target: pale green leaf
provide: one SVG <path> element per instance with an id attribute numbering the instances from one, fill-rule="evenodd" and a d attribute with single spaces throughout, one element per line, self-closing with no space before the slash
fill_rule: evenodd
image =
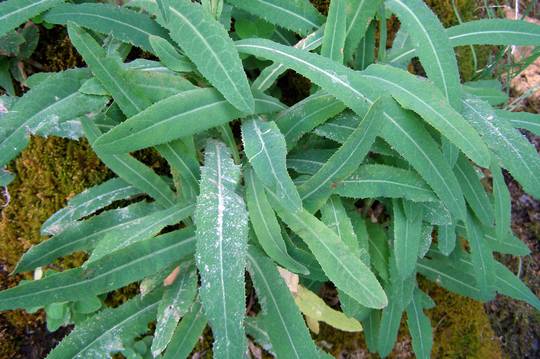
<path id="1" fill-rule="evenodd" d="M 30 248 L 22 257 L 15 271 L 18 272 L 28 271 L 42 265 L 50 263 L 55 259 L 77 251 L 88 251 L 92 249 L 98 241 L 110 233 L 118 232 L 120 233 L 131 226 L 134 222 L 150 214 L 158 208 L 155 204 L 149 204 L 144 202 L 140 202 L 127 207 L 106 211 L 83 221 L 72 223 L 64 230 L 50 238 L 50 239 Z"/>
<path id="2" fill-rule="evenodd" d="M 320 207 L 332 192 L 334 183 L 346 178 L 354 172 L 363 161 L 375 139 L 378 132 L 377 124 L 382 116 L 382 111 L 384 107 L 384 101 L 376 101 L 370 108 L 368 112 L 364 118 L 339 149 L 330 158 L 321 169 L 299 188 L 300 195 L 305 205 L 315 209 Z"/>
<path id="3" fill-rule="evenodd" d="M 287 167 L 292 169 L 297 172 L 301 174 L 307 174 L 312 175 L 318 171 L 328 160 L 333 154 L 336 150 L 320 149 L 310 149 L 306 150 L 303 150 L 292 154 L 288 156 L 287 161 Z"/>
<path id="4" fill-rule="evenodd" d="M 267 334 L 272 347 L 277 356 L 285 358 L 292 358 L 317 357 L 317 349 L 311 338 L 301 315 L 287 286 L 277 270 L 276 266 L 258 250 L 250 246 L 248 254 L 248 270 L 253 281 L 259 303 L 261 304 L 262 310 L 258 317 L 257 322 Z"/>
<path id="5" fill-rule="evenodd" d="M 175 139 L 188 136 L 228 122 L 245 115 L 227 102 L 214 88 L 202 88 L 183 92 L 160 101 L 122 123 L 100 138 L 96 144 L 98 150 L 108 153 L 118 153 L 127 152 L 168 142 Z M 265 95 L 260 95 L 255 101 L 255 112 L 259 113 L 272 112 L 284 108 L 277 100 Z"/>
<path id="6" fill-rule="evenodd" d="M 0 310 L 41 306 L 56 302 L 79 300 L 89 295 L 105 293 L 122 287 L 159 271 L 164 267 L 194 254 L 196 241 L 192 228 L 187 228 L 136 243 L 89 265 L 85 269 L 77 268 L 51 275 L 39 280 L 27 282 L 16 287 L 0 292 Z"/>
<path id="7" fill-rule="evenodd" d="M 275 357 L 275 353 L 272 350 L 272 345 L 268 334 L 266 330 L 262 328 L 260 318 L 257 316 L 253 317 L 247 317 L 245 322 L 246 332 L 249 336 L 253 338 L 254 342 L 257 344 L 267 352 Z"/>
<path id="8" fill-rule="evenodd" d="M 264 187 L 251 169 L 245 169 L 244 177 L 246 189 L 245 197 L 246 199 L 250 221 L 257 238 L 258 242 L 267 254 L 274 260 L 288 270 L 293 272 L 305 274 L 309 273 L 308 269 L 290 256 L 287 252 L 286 245 L 282 236 L 280 227 L 274 212 L 267 199 Z"/>
<path id="9" fill-rule="evenodd" d="M 455 110 L 451 107 L 438 90 L 431 82 L 412 75 L 408 72 L 386 65 L 372 65 L 366 70 L 361 73 L 362 75 L 386 90 L 405 108 L 410 109 L 416 112 L 443 135 L 457 146 L 470 158 L 480 165 L 488 168 L 490 161 L 490 155 L 486 146 L 474 128 Z"/>
<path id="10" fill-rule="evenodd" d="M 535 149 L 522 134 L 512 126 L 509 122 L 497 117 L 490 105 L 469 95 L 463 102 L 464 106 L 464 116 L 478 132 L 482 135 L 484 140 L 500 163 L 500 165 L 509 171 L 512 175 L 523 187 L 526 191 L 537 198 L 540 198 L 540 157 Z"/>
<path id="11" fill-rule="evenodd" d="M 284 137 L 274 122 L 266 122 L 260 115 L 242 122 L 242 140 L 244 147 L 244 151 L 259 180 L 267 187 L 274 192 L 283 204 L 293 210 L 299 210 L 302 206 L 301 199 L 295 186 L 287 171 L 286 164 L 286 146 Z"/>
<path id="12" fill-rule="evenodd" d="M 491 250 L 497 252 L 505 254 L 509 254 L 517 256 L 525 256 L 531 253 L 527 245 L 521 240 L 511 233 L 511 231 L 507 231 L 503 238 L 497 238 L 495 230 L 491 228 L 483 226 L 482 229 L 484 233 L 484 238 L 487 244 Z M 466 238 L 467 234 L 465 224 L 459 223 L 456 225 L 457 233 Z"/>
<path id="13" fill-rule="evenodd" d="M 309 96 L 290 107 L 280 112 L 275 116 L 274 120 L 284 136 L 289 150 L 295 147 L 301 137 L 315 128 L 333 116 L 344 110 L 345 106 L 333 96 L 323 91 L 319 91 L 314 94 Z"/>
<path id="14" fill-rule="evenodd" d="M 354 231 L 351 219 L 347 215 L 345 208 L 341 200 L 338 196 L 331 196 L 321 209 L 321 219 L 323 223 L 337 235 L 340 240 L 348 246 L 351 251 L 361 258 L 358 254 L 360 249 L 355 231 Z"/>
<path id="15" fill-rule="evenodd" d="M 95 148 L 95 142 L 101 133 L 96 124 L 90 121 L 82 121 L 82 125 L 86 136 L 92 147 L 102 162 L 110 169 L 127 182 L 131 184 L 135 187 L 148 194 L 163 206 L 168 207 L 175 204 L 175 195 L 170 188 L 168 184 L 151 169 L 131 156 L 127 154 L 114 155 L 106 154 Z"/>
<path id="16" fill-rule="evenodd" d="M 491 167 L 491 171 L 493 183 L 494 212 L 495 214 L 495 230 L 496 236 L 499 241 L 503 241 L 511 229 L 511 198 L 509 190 L 505 182 L 501 169 L 494 163 Z"/>
<path id="17" fill-rule="evenodd" d="M 478 300 L 481 300 L 480 290 L 477 283 L 473 272 L 464 271 L 463 268 L 455 267 L 452 261 L 447 260 L 447 257 L 442 255 L 429 259 L 425 258 L 420 260 L 417 265 L 418 272 L 440 286 L 452 292 Z M 427 253 L 430 256 L 431 251 Z"/>
<path id="18" fill-rule="evenodd" d="M 445 30 L 435 14 L 434 14 L 422 0 L 389 0 L 384 3 L 398 16 L 402 25 L 411 36 L 411 39 L 415 42 L 416 52 L 428 76 L 441 90 L 452 106 L 457 110 L 461 110 L 461 89 L 456 57 Z"/>
<path id="19" fill-rule="evenodd" d="M 113 202 L 118 200 L 127 199 L 140 194 L 142 192 L 120 178 L 113 178 L 101 184 L 88 189 L 80 193 L 68 201 L 66 206 L 49 217 L 42 225 L 40 230 L 42 235 L 48 234 L 53 235 L 61 232 L 75 221 L 109 205 Z"/>
<path id="20" fill-rule="evenodd" d="M 345 3 L 347 16 L 346 21 L 346 32 L 345 55 L 345 59 L 348 60 L 355 50 L 359 42 L 367 36 L 366 32 L 371 21 L 374 17 L 381 3 L 381 0 L 347 0 Z"/>
<path id="21" fill-rule="evenodd" d="M 17 27 L 33 17 L 55 6 L 64 2 L 64 0 L 10 0 L 0 3 L 0 36 Z"/>
<path id="22" fill-rule="evenodd" d="M 517 45 L 521 46 L 532 45 L 540 46 L 540 26 L 536 24 L 521 20 L 499 19 L 481 19 L 467 22 L 451 27 L 447 30 L 447 34 L 453 46 L 474 45 Z"/>
<path id="23" fill-rule="evenodd" d="M 252 85 L 253 89 L 261 91 L 264 91 L 271 87 L 280 75 L 284 73 L 288 69 L 282 64 L 277 62 L 263 69 L 260 74 L 255 80 Z M 295 44 L 294 47 L 309 51 L 318 48 L 322 44 L 322 40 L 324 33 L 324 26 L 316 31 L 310 34 Z"/>
<path id="24" fill-rule="evenodd" d="M 271 23 L 296 32 L 302 35 L 306 35 L 315 29 L 321 26 L 324 22 L 324 18 L 313 6 L 308 0 L 254 0 L 247 2 L 243 0 L 225 0 L 234 6 L 248 12 L 260 17 Z"/>
<path id="25" fill-rule="evenodd" d="M 375 40 L 376 26 L 375 22 L 371 22 L 368 26 L 365 34 L 358 45 L 355 53 L 354 64 L 354 68 L 358 70 L 363 70 L 375 62 Z M 346 52 L 350 51 L 346 46 Z M 363 1 L 366 3 L 372 3 L 367 1 Z"/>
<path id="26" fill-rule="evenodd" d="M 477 80 L 479 81 L 468 82 L 462 85 L 463 90 L 469 93 L 478 97 L 484 101 L 488 102 L 490 105 L 495 106 L 499 105 L 506 104 L 508 100 L 508 96 L 505 91 L 503 91 L 501 82 L 497 80 Z"/>
<path id="27" fill-rule="evenodd" d="M 329 58 L 339 63 L 343 63 L 347 28 L 346 7 L 346 0 L 335 0 L 330 2 L 327 20 L 325 26 L 324 34 L 321 49 L 321 55 Z"/>
<path id="28" fill-rule="evenodd" d="M 197 250 L 196 259 L 201 278 L 200 296 L 214 336 L 214 356 L 229 358 L 238 358 L 243 356 L 247 346 L 243 324 L 245 313 L 245 283 L 244 276 L 247 248 L 248 216 L 243 199 L 237 192 L 240 178 L 240 169 L 230 157 L 230 152 L 223 143 L 209 140 L 205 150 L 205 164 L 202 168 L 200 189 L 195 216 L 195 223 L 197 227 Z"/>
<path id="29" fill-rule="evenodd" d="M 436 201 L 435 195 L 420 177 L 415 172 L 396 167 L 376 164 L 361 165 L 351 176 L 335 183 L 335 192 L 341 196 L 353 198 L 371 198 L 376 197 L 399 198 L 405 198 L 414 201 Z"/>
<path id="30" fill-rule="evenodd" d="M 345 314 L 330 307 L 321 298 L 311 291 L 301 286 L 298 287 L 298 292 L 295 297 L 295 301 L 301 312 L 311 319 L 324 322 L 333 327 L 342 331 L 351 332 L 357 332 L 362 331 L 362 326 L 356 319 L 348 318 Z"/>
<path id="31" fill-rule="evenodd" d="M 422 207 L 411 202 L 407 201 L 392 200 L 394 243 L 393 247 L 398 277 L 404 280 L 414 272 L 416 266 L 416 262 L 421 243 L 422 221 Z"/>
<path id="32" fill-rule="evenodd" d="M 451 254 L 455 248 L 456 242 L 456 230 L 455 225 L 439 225 L 438 228 L 438 233 L 437 240 L 438 248 L 443 254 L 447 256 Z"/>
<path id="33" fill-rule="evenodd" d="M 497 292 L 528 303 L 537 310 L 540 310 L 540 300 L 537 295 L 533 292 L 515 275 L 505 266 L 497 261 L 495 261 L 495 271 Z"/>
<path id="34" fill-rule="evenodd" d="M 388 306 L 383 309 L 381 319 L 377 343 L 377 350 L 381 357 L 386 357 L 390 353 L 396 342 L 401 319 L 404 311 L 412 299 L 413 293 L 416 286 L 416 272 L 408 277 L 402 279 L 398 273 L 398 269 L 393 254 L 389 260 L 389 269 L 390 281 L 385 288 L 389 294 L 390 298 Z"/>
<path id="35" fill-rule="evenodd" d="M 476 219 L 469 213 L 466 220 L 467 237 L 471 250 L 471 258 L 475 268 L 474 275 L 480 291 L 480 295 L 486 300 L 492 298 L 494 289 L 493 285 L 495 284 L 494 269 L 494 261 L 491 250 L 485 241 L 482 230 Z"/>
<path id="36" fill-rule="evenodd" d="M 528 130 L 538 136 L 540 136 L 540 115 L 538 114 L 526 112 L 512 112 L 501 110 L 495 110 L 495 116 L 501 119 L 505 120 L 509 122 L 516 128 Z"/>
<path id="37" fill-rule="evenodd" d="M 189 312 L 194 303 L 197 292 L 197 273 L 193 262 L 190 261 L 179 266 L 180 273 L 173 283 L 169 286 L 165 287 L 162 300 L 158 306 L 156 327 L 151 347 L 152 356 L 156 357 L 163 352 L 171 340 L 173 336 L 178 323 L 183 316 Z"/>
<path id="38" fill-rule="evenodd" d="M 164 38 L 168 38 L 167 32 L 150 18 L 145 14 L 110 4 L 98 4 L 85 3 L 81 4 L 63 4 L 55 7 L 44 15 L 44 20 L 52 24 L 56 24 L 67 25 L 68 21 L 74 22 L 78 25 L 104 34 L 111 35 L 119 40 L 141 48 L 146 51 L 152 52 L 153 49 L 149 41 L 149 36 L 158 36 Z"/>
<path id="39" fill-rule="evenodd" d="M 192 90 L 198 88 L 189 81 L 183 77 L 177 74 L 158 71 L 138 70 L 134 70 L 128 69 L 124 76 L 126 83 L 130 85 L 133 91 L 151 101 L 152 104 L 171 96 L 176 95 L 180 92 Z"/>
<path id="40" fill-rule="evenodd" d="M 530 304 L 538 310 L 540 307 L 540 300 L 521 280 L 502 264 L 494 260 L 494 267 L 495 285 L 498 292 L 516 299 L 524 301 Z M 468 255 L 462 254 L 454 259 L 450 260 L 440 255 L 435 251 L 430 251 L 434 258 L 430 261 L 430 270 L 437 272 L 436 268 L 445 268 L 447 272 L 443 274 L 448 278 L 452 278 L 455 283 L 460 282 L 460 286 L 464 286 L 463 280 L 468 280 L 465 278 L 470 278 L 477 269 Z M 473 298 L 478 299 L 478 296 L 474 296 L 469 295 Z M 459 273 L 459 279 L 454 275 Z M 444 284 L 445 288 L 453 290 Z M 474 290 L 468 293 L 474 293 Z M 468 295 L 467 292 L 462 295 Z M 480 291 L 476 288 L 476 292 Z M 474 283 L 472 280 L 470 283 Z"/>
<path id="41" fill-rule="evenodd" d="M 156 146 L 156 148 L 159 152 L 167 161 L 171 169 L 173 177 L 180 177 L 180 185 L 179 190 L 181 195 L 184 200 L 189 201 L 195 199 L 199 192 L 200 169 L 198 160 L 192 144 L 190 146 L 191 139 L 182 138 L 160 145 Z"/>
<path id="42" fill-rule="evenodd" d="M 299 236 L 304 240 L 319 262 L 325 273 L 336 286 L 364 306 L 372 308 L 381 308 L 387 305 L 387 298 L 382 288 L 374 275 L 362 261 L 351 253 L 347 246 L 341 241 L 334 232 L 307 211 L 293 212 L 281 206 L 274 196 L 270 195 L 271 204 L 276 208 L 278 214 L 285 223 Z"/>
<path id="43" fill-rule="evenodd" d="M 488 226 L 492 226 L 494 222 L 494 218 L 493 207 L 481 182 L 478 174 L 472 164 L 463 156 L 459 156 L 458 160 L 454 168 L 454 172 L 462 188 L 466 201 L 482 224 Z"/>
<path id="44" fill-rule="evenodd" d="M 254 100 L 241 61 L 232 41 L 221 24 L 217 21 L 198 4 L 193 3 L 189 0 L 179 0 L 169 5 L 169 20 L 167 26 L 174 41 L 178 43 L 186 55 L 196 66 L 199 72 L 237 109 L 246 113 L 252 113 L 254 109 Z"/>
<path id="45" fill-rule="evenodd" d="M 145 333 L 148 329 L 147 324 L 155 317 L 161 294 L 157 292 L 143 298 L 137 297 L 118 307 L 105 309 L 79 325 L 48 354 L 47 359 L 67 358 L 92 359 L 99 359 L 110 356 L 122 350 L 138 336 Z"/>
<path id="46" fill-rule="evenodd" d="M 154 53 L 159 57 L 161 63 L 162 63 L 168 68 L 173 71 L 180 72 L 193 72 L 195 69 L 195 67 L 190 61 L 187 57 L 179 53 L 169 41 L 162 37 L 153 35 L 148 37 Z"/>
<path id="47" fill-rule="evenodd" d="M 388 239 L 385 231 L 382 225 L 366 221 L 366 227 L 368 234 L 369 248 L 369 252 L 371 265 L 377 273 L 384 281 L 388 281 L 389 277 L 388 270 L 388 262 L 389 252 Z"/>
<path id="48" fill-rule="evenodd" d="M 192 351 L 201 335 L 202 335 L 207 323 L 203 308 L 198 299 L 191 307 L 188 313 L 183 318 L 177 327 L 171 340 L 163 357 L 165 359 L 182 359 L 187 358 Z"/>
<path id="49" fill-rule="evenodd" d="M 92 36 L 83 29 L 74 23 L 68 22 L 68 33 L 71 41 L 75 47 L 82 56 L 88 66 L 102 85 L 112 96 L 122 110 L 127 116 L 131 116 L 141 111 L 151 104 L 150 100 L 144 97 L 140 92 L 136 92 L 132 87 L 126 84 L 125 75 L 126 70 L 123 69 L 118 58 L 114 57 L 107 57 L 106 51 L 98 44 Z"/>
<path id="50" fill-rule="evenodd" d="M 426 316 L 423 310 L 425 308 L 430 308 L 425 303 L 425 297 L 429 298 L 427 295 L 416 288 L 411 302 L 407 308 L 407 324 L 412 340 L 413 349 L 417 358 L 422 359 L 427 359 L 431 358 L 431 354 L 433 343 L 433 330 L 431 324 L 430 318 Z"/>
<path id="51" fill-rule="evenodd" d="M 167 226 L 179 224 L 179 222 L 192 215 L 195 208 L 193 203 L 188 204 L 180 203 L 164 210 L 154 211 L 149 215 L 138 219 L 132 222 L 129 226 L 125 226 L 123 231 L 115 231 L 109 233 L 99 240 L 92 253 L 89 259 L 85 262 L 85 266 L 109 254 L 119 250 L 127 246 L 152 237 L 158 233 Z"/>
<path id="52" fill-rule="evenodd" d="M 362 323 L 364 330 L 364 335 L 366 340 L 366 344 L 369 351 L 373 353 L 377 351 L 377 341 L 380 324 L 381 316 L 381 311 L 372 310 L 367 317 L 367 318 L 362 321 Z"/>
<path id="53" fill-rule="evenodd" d="M 88 71 L 76 69 L 62 72 L 52 75 L 47 81 L 43 81 L 29 91 L 1 118 L 2 124 L 0 131 L 0 166 L 5 165 L 14 158 L 28 145 L 30 135 L 38 132 L 46 126 L 55 126 L 66 121 L 101 109 L 106 102 L 106 98 L 81 94 L 78 90 L 83 82 L 89 77 Z"/>

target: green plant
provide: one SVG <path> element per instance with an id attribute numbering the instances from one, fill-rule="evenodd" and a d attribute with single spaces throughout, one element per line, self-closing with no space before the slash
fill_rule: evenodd
<path id="1" fill-rule="evenodd" d="M 59 1 L 10 0 L 0 5 L 1 34 L 48 9 L 42 16 L 47 23 L 66 25 L 70 39 L 89 67 L 54 73 L 39 73 L 27 79 L 31 89 L 20 98 L 3 97 L 0 139 L 0 165 L 4 166 L 28 144 L 28 133 L 88 139 L 99 158 L 118 176 L 77 195 L 42 225 L 42 233 L 52 237 L 29 250 L 21 259 L 14 272 L 31 271 L 79 250 L 90 254 L 84 265 L 0 292 L 0 309 L 45 307 L 51 318 L 65 322 L 69 307 L 140 280 L 140 295 L 115 308 L 105 308 L 81 323 L 49 354 L 49 358 L 102 357 L 121 352 L 129 356 L 149 355 L 144 342 L 151 340 L 151 354 L 168 358 L 187 357 L 208 322 L 213 330 L 215 357 L 242 358 L 247 350 L 246 333 L 277 357 L 315 357 L 327 355 L 315 346 L 300 313 L 304 313 L 313 331 L 319 319 L 344 330 L 359 330 L 361 321 L 369 349 L 384 356 L 391 352 L 404 311 L 416 356 L 429 357 L 432 344 L 431 324 L 423 311 L 434 303 L 417 285 L 417 273 L 454 292 L 484 301 L 501 292 L 540 308 L 540 300 L 510 271 L 494 259 L 493 252 L 526 255 L 529 249 L 510 232 L 510 197 L 500 169 L 504 168 L 532 195 L 540 198 L 540 156 L 517 128 L 538 129 L 538 115 L 520 115 L 495 108 L 506 98 L 495 80 L 460 84 L 453 47 L 465 45 L 540 45 L 540 27 L 526 22 L 497 19 L 473 21 L 445 29 L 421 0 L 331 1 L 327 19 L 306 0 L 266 0 L 248 1 L 133 0 L 125 7 L 102 4 L 63 4 Z M 273 83 L 289 67 L 313 82 L 311 95 L 289 108 L 265 92 L 277 93 Z M 170 176 L 161 176 L 129 154 L 152 146 L 170 166 Z M 391 49 L 379 48 L 375 62 L 375 29 L 385 39 L 385 19 L 393 12 L 403 25 Z M 342 313 L 329 308 L 312 292 L 330 280 L 337 288 Z M 261 309 L 246 317 L 246 268 L 249 273 Z M 416 55 L 429 79 L 416 77 L 402 69 Z M 125 61 L 131 46 L 139 47 L 160 59 Z M 490 170 L 494 190 L 487 192 L 481 169 Z M 153 336 L 137 341 L 155 319 Z M 381 216 L 370 212 L 375 201 L 385 209 Z M 9 174 L 2 174 L 2 186 L 8 182 Z M 305 37 L 295 44 L 295 34 Z"/>
<path id="2" fill-rule="evenodd" d="M 26 78 L 25 63 L 30 57 L 34 51 L 38 43 L 39 37 L 39 32 L 36 26 L 30 23 L 19 31 L 13 30 L 0 37 L 0 86 L 5 89 L 10 96 L 15 96 L 15 90 L 13 84 L 13 78 L 23 84 Z"/>

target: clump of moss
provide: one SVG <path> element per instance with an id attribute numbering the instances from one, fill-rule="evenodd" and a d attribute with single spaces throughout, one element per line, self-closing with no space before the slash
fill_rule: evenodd
<path id="1" fill-rule="evenodd" d="M 474 300 L 450 292 L 431 283 L 423 282 L 422 285 L 435 302 L 436 306 L 427 312 L 434 328 L 434 344 L 432 353 L 433 357 L 443 358 L 503 358 L 500 342 L 490 326 L 489 318 L 484 310 L 483 304 Z"/>
<path id="2" fill-rule="evenodd" d="M 40 242 L 45 238 L 40 236 L 39 231 L 41 224 L 56 211 L 64 206 L 66 200 L 81 192 L 86 188 L 102 181 L 108 176 L 108 171 L 91 150 L 86 141 L 76 142 L 53 137 L 46 139 L 33 136 L 28 147 L 14 163 L 10 165 L 10 169 L 17 177 L 8 189 L 11 196 L 11 200 L 8 206 L 2 210 L 0 224 L 0 232 L 2 236 L 0 243 L 0 259 L 11 271 L 21 255 L 31 246 Z"/>

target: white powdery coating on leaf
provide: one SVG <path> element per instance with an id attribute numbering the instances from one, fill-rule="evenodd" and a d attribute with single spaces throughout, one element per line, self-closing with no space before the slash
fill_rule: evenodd
<path id="1" fill-rule="evenodd" d="M 197 230 L 197 250 L 196 261 L 201 274 L 202 285 L 200 290 L 201 300 L 215 336 L 215 350 L 223 355 L 240 352 L 239 347 L 231 347 L 245 344 L 243 328 L 245 294 L 244 289 L 244 279 L 245 257 L 247 249 L 247 213 L 242 197 L 236 192 L 240 177 L 240 168 L 234 164 L 225 145 L 215 141 L 209 141 L 205 155 L 205 165 L 202 169 L 201 180 L 201 194 L 198 198 L 195 219 Z"/>

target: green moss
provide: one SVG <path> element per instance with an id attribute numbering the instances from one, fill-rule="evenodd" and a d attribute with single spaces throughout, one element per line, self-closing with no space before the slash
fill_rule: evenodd
<path id="1" fill-rule="evenodd" d="M 500 343 L 490 325 L 489 319 L 481 303 L 449 292 L 431 283 L 424 282 L 423 287 L 435 301 L 436 306 L 428 312 L 435 330 L 434 348 L 432 353 L 434 357 L 443 358 L 503 358 Z"/>

